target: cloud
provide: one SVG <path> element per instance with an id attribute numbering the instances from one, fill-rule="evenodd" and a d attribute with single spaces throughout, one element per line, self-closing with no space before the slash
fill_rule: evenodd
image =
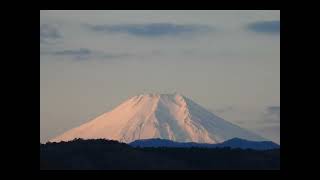
<path id="1" fill-rule="evenodd" d="M 280 144 L 280 124 L 273 124 L 271 125 L 263 126 L 256 129 L 257 132 L 262 135 L 269 138 L 271 140 L 279 144 Z"/>
<path id="2" fill-rule="evenodd" d="M 84 55 L 86 56 L 92 53 L 91 50 L 83 48 L 79 48 L 81 49 L 69 50 L 57 51 L 52 54 L 59 55 L 77 55 L 84 56 Z"/>
<path id="3" fill-rule="evenodd" d="M 91 30 L 96 31 L 94 32 L 111 33 L 115 33 L 126 34 L 141 37 L 158 37 L 173 36 L 186 35 L 190 35 L 207 32 L 211 31 L 212 29 L 211 27 L 203 25 L 187 24 L 181 24 L 161 23 L 151 23 L 147 24 L 129 24 L 107 25 L 97 25 L 89 26 Z"/>
<path id="4" fill-rule="evenodd" d="M 229 112 L 235 109 L 234 108 L 233 106 L 226 106 L 228 107 L 219 108 L 221 109 L 217 109 L 213 112 L 224 114 L 223 113 Z"/>
<path id="5" fill-rule="evenodd" d="M 49 41 L 50 40 L 58 39 L 62 37 L 61 33 L 59 32 L 57 28 L 51 25 L 47 24 L 43 24 L 41 25 L 40 26 L 40 42 L 45 43 Z"/>
<path id="6" fill-rule="evenodd" d="M 271 106 L 267 108 L 267 112 L 270 114 L 275 114 L 280 117 L 280 106 Z"/>
<path id="7" fill-rule="evenodd" d="M 263 121 L 266 123 L 280 123 L 280 106 L 269 106 L 271 107 L 267 107 L 266 111 L 263 115 Z"/>
<path id="8" fill-rule="evenodd" d="M 247 29 L 254 32 L 268 34 L 279 34 L 280 32 L 280 21 L 276 20 L 278 21 L 260 21 L 252 23 L 247 25 Z"/>
<path id="9" fill-rule="evenodd" d="M 233 121 L 237 124 L 246 124 L 249 123 L 241 120 L 235 120 L 237 121 Z"/>
<path id="10" fill-rule="evenodd" d="M 257 128 L 260 129 L 263 131 L 267 131 L 271 133 L 271 134 L 276 133 L 280 133 L 280 125 L 270 125 L 268 126 L 264 126 Z"/>
<path id="11" fill-rule="evenodd" d="M 98 59 L 103 59 L 120 58 L 129 56 L 129 54 L 117 54 L 107 53 L 99 51 L 95 51 L 85 48 L 80 48 L 78 49 L 71 49 L 58 51 L 48 52 L 42 52 L 43 55 L 49 55 L 62 56 L 69 57 L 73 59 L 79 60 Z"/>

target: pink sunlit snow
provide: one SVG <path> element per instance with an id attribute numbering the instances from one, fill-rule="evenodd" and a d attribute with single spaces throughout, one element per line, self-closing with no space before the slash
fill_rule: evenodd
<path id="1" fill-rule="evenodd" d="M 90 139 L 94 139 L 103 138 L 116 140 L 127 143 L 140 139 L 159 138 L 182 142 L 217 143 L 236 137 L 251 140 L 261 141 L 267 140 L 251 132 L 220 118 L 191 100 L 179 94 L 176 93 L 172 94 L 144 94 L 133 97 L 124 102 L 110 112 L 105 113 L 98 117 L 80 126 L 70 130 L 57 137 L 53 138 L 51 142 L 69 141 L 75 138 Z"/>

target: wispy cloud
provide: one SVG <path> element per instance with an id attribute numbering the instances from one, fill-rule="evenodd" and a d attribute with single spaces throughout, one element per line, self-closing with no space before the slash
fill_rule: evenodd
<path id="1" fill-rule="evenodd" d="M 41 43 L 45 43 L 49 41 L 50 40 L 52 40 L 57 39 L 62 37 L 62 36 L 58 29 L 55 27 L 51 25 L 47 24 L 43 24 L 41 25 L 40 26 L 40 41 Z"/>
<path id="2" fill-rule="evenodd" d="M 43 55 L 47 55 L 60 56 L 68 57 L 72 59 L 79 60 L 99 59 L 108 59 L 119 58 L 123 58 L 129 56 L 129 54 L 125 54 L 107 53 L 99 51 L 95 51 L 85 48 L 81 48 L 77 49 L 74 49 L 62 50 L 50 52 L 42 52 Z"/>
<path id="3" fill-rule="evenodd" d="M 237 124 L 247 124 L 248 122 L 241 120 L 240 120 L 233 121 Z"/>
<path id="4" fill-rule="evenodd" d="M 268 34 L 279 34 L 280 32 L 280 21 L 276 20 L 277 21 L 260 21 L 252 23 L 247 25 L 247 29 L 254 32 Z"/>
<path id="5" fill-rule="evenodd" d="M 235 108 L 232 106 L 228 106 L 226 107 L 225 107 L 214 110 L 214 112 L 222 114 L 228 112 L 233 111 Z"/>
<path id="6" fill-rule="evenodd" d="M 94 32 L 109 33 L 118 33 L 131 35 L 141 37 L 157 37 L 172 36 L 187 35 L 191 35 L 201 33 L 208 32 L 213 30 L 213 28 L 205 25 L 187 24 L 181 24 L 161 23 L 150 23 L 146 24 L 129 24 L 107 25 L 93 25 L 89 26 L 91 30 L 96 31 Z"/>
<path id="7" fill-rule="evenodd" d="M 256 131 L 260 133 L 260 134 L 270 138 L 270 140 L 272 139 L 273 141 L 279 144 L 280 144 L 280 124 L 270 124 L 268 125 L 262 126 L 256 129 Z"/>
<path id="8" fill-rule="evenodd" d="M 280 106 L 270 106 L 269 108 L 268 106 L 264 114 L 263 115 L 264 118 L 263 119 L 265 123 L 280 123 Z"/>
<path id="9" fill-rule="evenodd" d="M 280 106 L 271 106 L 267 108 L 267 112 L 270 114 L 274 114 L 278 116 L 279 118 L 280 116 Z"/>
<path id="10" fill-rule="evenodd" d="M 89 57 L 93 54 L 91 50 L 83 48 L 79 48 L 81 49 L 64 50 L 60 51 L 52 52 L 52 55 L 69 56 L 74 57 L 72 58 L 80 60 L 83 59 L 89 59 Z"/>

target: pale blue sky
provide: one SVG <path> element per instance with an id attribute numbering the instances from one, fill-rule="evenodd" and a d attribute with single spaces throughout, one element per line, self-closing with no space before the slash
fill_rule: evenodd
<path id="1" fill-rule="evenodd" d="M 178 92 L 190 98 L 225 119 L 255 132 L 280 144 L 280 11 L 40 11 L 40 141 L 44 142 L 53 137 L 85 122 L 111 109 L 128 98 L 137 94 L 150 92 L 169 93 Z"/>

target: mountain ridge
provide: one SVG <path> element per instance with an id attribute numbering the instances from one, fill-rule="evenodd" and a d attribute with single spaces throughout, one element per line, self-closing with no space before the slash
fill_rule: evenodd
<path id="1" fill-rule="evenodd" d="M 224 147 L 235 148 L 246 149 L 263 150 L 276 149 L 281 147 L 277 144 L 271 141 L 251 141 L 239 138 L 233 138 L 220 143 L 214 144 L 203 143 L 189 142 L 175 142 L 170 140 L 164 139 L 157 138 L 153 139 L 143 139 L 134 141 L 128 144 L 134 147 L 161 147 L 182 148 L 188 148 L 192 147 L 205 148 L 220 148 Z"/>

